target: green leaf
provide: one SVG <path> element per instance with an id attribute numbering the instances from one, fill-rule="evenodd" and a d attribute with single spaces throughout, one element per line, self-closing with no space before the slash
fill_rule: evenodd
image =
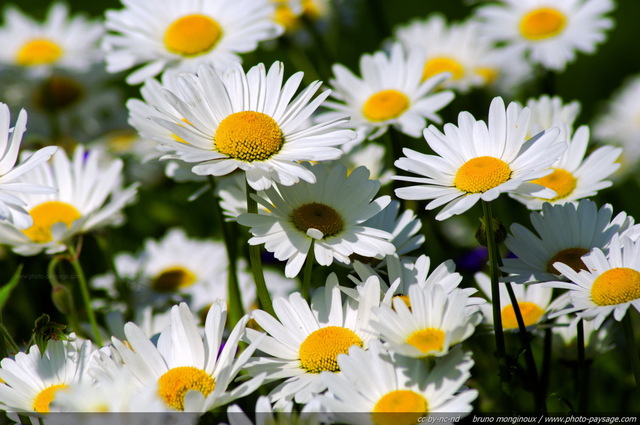
<path id="1" fill-rule="evenodd" d="M 20 280 L 21 273 L 23 267 L 22 263 L 17 269 L 10 281 L 1 288 L 0 289 L 0 311 L 1 313 L 13 290 L 17 285 Z"/>

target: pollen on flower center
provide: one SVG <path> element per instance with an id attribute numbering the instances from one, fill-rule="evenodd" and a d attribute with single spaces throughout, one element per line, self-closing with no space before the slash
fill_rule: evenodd
<path id="1" fill-rule="evenodd" d="M 596 278 L 591 287 L 591 298 L 596 305 L 602 306 L 617 305 L 632 301 L 640 298 L 640 272 L 629 268 L 614 268 L 606 271 Z"/>
<path id="2" fill-rule="evenodd" d="M 562 32 L 566 26 L 567 20 L 566 16 L 558 10 L 544 7 L 529 12 L 524 15 L 519 24 L 519 29 L 522 36 L 528 40 L 537 41 L 547 39 L 556 36 Z"/>
<path id="3" fill-rule="evenodd" d="M 184 411 L 184 397 L 189 390 L 195 390 L 200 391 L 205 398 L 215 389 L 215 380 L 203 370 L 190 366 L 174 367 L 162 375 L 158 380 L 158 394 L 167 405 L 177 410 Z"/>
<path id="4" fill-rule="evenodd" d="M 332 326 L 328 326 L 317 330 L 308 335 L 306 339 L 301 343 L 299 350 L 299 355 L 301 367 L 311 373 L 319 373 L 323 371 L 336 372 L 340 371 L 337 361 L 338 354 L 347 354 L 350 347 L 354 345 L 359 347 L 363 347 L 363 341 L 352 330 L 342 327 Z"/>
<path id="5" fill-rule="evenodd" d="M 222 32 L 220 25 L 210 17 L 198 14 L 193 14 L 179 18 L 170 25 L 166 31 L 164 37 L 164 42 L 167 49 L 172 52 L 184 56 L 193 56 L 205 53 L 211 50 L 217 43 L 220 39 Z"/>
<path id="6" fill-rule="evenodd" d="M 464 75 L 464 67 L 459 62 L 452 58 L 448 57 L 435 57 L 428 60 L 423 68 L 422 81 L 444 72 L 450 72 L 452 75 L 450 80 L 460 80 Z"/>
<path id="7" fill-rule="evenodd" d="M 580 258 L 589 252 L 589 250 L 584 248 L 575 247 L 565 249 L 558 252 L 549 260 L 547 267 L 548 273 L 557 274 L 561 273 L 554 267 L 555 262 L 560 262 L 570 267 L 577 272 L 581 270 L 587 270 L 586 266 Z"/>
<path id="8" fill-rule="evenodd" d="M 497 158 L 489 156 L 482 156 L 471 159 L 463 164 L 458 170 L 454 179 L 454 186 L 464 192 L 471 193 L 483 193 L 508 181 L 511 176 L 511 171 L 507 163 Z"/>
<path id="9" fill-rule="evenodd" d="M 232 158 L 248 162 L 267 160 L 280 151 L 284 142 L 282 132 L 276 121 L 271 117 L 263 113 L 251 111 L 242 111 L 230 115 L 221 121 L 216 131 L 214 138 L 215 147 L 217 151 Z"/>
<path id="10" fill-rule="evenodd" d="M 409 100 L 406 95 L 396 90 L 390 89 L 392 90 L 384 90 L 374 94 L 364 103 L 362 111 L 364 116 L 371 121 L 384 121 L 396 118 L 408 109 L 409 105 Z"/>
<path id="11" fill-rule="evenodd" d="M 419 350 L 426 355 L 433 351 L 442 351 L 444 347 L 445 337 L 446 335 L 444 331 L 436 328 L 426 328 L 414 332 L 407 338 L 406 342 Z"/>
<path id="12" fill-rule="evenodd" d="M 22 232 L 33 241 L 39 243 L 46 243 L 53 240 L 51 229 L 54 224 L 60 223 L 64 223 L 67 227 L 71 227 L 72 223 L 81 217 L 80 212 L 73 206 L 67 203 L 58 201 L 47 201 L 31 209 L 29 212 L 33 220 L 33 225 Z"/>
<path id="13" fill-rule="evenodd" d="M 565 198 L 571 194 L 575 190 L 577 183 L 577 179 L 569 172 L 563 169 L 557 168 L 550 174 L 538 179 L 532 180 L 531 183 L 542 185 L 553 190 L 558 194 L 556 196 L 548 201 L 554 201 Z"/>
<path id="14" fill-rule="evenodd" d="M 523 301 L 525 302 L 518 302 L 518 304 L 524 324 L 527 327 L 537 323 L 545 311 L 535 303 Z M 518 329 L 518 323 L 512 303 L 503 308 L 501 312 L 502 324 L 504 329 Z"/>
<path id="15" fill-rule="evenodd" d="M 62 56 L 63 50 L 58 44 L 46 39 L 34 39 L 24 44 L 18 51 L 16 61 L 18 65 L 25 66 L 30 66 L 45 65 L 54 63 Z"/>
<path id="16" fill-rule="evenodd" d="M 419 423 L 419 418 L 425 416 L 428 412 L 428 401 L 420 394 L 410 390 L 395 390 L 385 394 L 377 401 L 372 410 L 372 422 L 377 425 L 406 425 Z"/>
<path id="17" fill-rule="evenodd" d="M 196 275 L 184 267 L 177 266 L 173 267 L 170 267 L 161 271 L 153 280 L 151 284 L 152 289 L 159 292 L 172 292 L 192 285 L 196 280 Z"/>
<path id="18" fill-rule="evenodd" d="M 32 406 L 34 411 L 41 413 L 48 413 L 50 410 L 50 404 L 54 399 L 58 391 L 63 390 L 69 387 L 68 385 L 64 384 L 59 384 L 50 386 L 38 393 L 38 394 L 34 399 Z"/>
<path id="19" fill-rule="evenodd" d="M 322 232 L 325 238 L 336 235 L 343 229 L 343 220 L 337 211 L 331 207 L 320 203 L 313 202 L 308 204 L 304 204 L 294 210 L 291 216 L 291 220 L 297 229 L 305 233 L 311 228 L 316 229 Z"/>

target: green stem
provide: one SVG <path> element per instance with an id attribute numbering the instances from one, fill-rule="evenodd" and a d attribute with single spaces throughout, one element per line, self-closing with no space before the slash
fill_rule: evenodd
<path id="1" fill-rule="evenodd" d="M 385 14 L 384 7 L 384 2 L 381 0 L 372 0 L 369 9 L 372 17 L 372 21 L 376 28 L 380 40 L 384 39 L 390 35 L 390 28 Z"/>
<path id="2" fill-rule="evenodd" d="M 308 17 L 303 14 L 301 18 L 303 24 L 306 30 L 308 31 L 312 38 L 316 48 L 315 53 L 319 63 L 319 73 L 324 81 L 328 81 L 331 76 L 331 67 L 334 62 L 333 57 L 324 38 L 315 25 Z"/>
<path id="3" fill-rule="evenodd" d="M 77 334 L 81 335 L 85 334 L 80 325 L 76 308 L 71 296 L 67 301 L 71 301 L 63 305 L 65 306 L 59 306 L 57 303 L 58 310 L 62 312 L 67 318 L 70 326 Z M 64 287 L 64 284 L 58 281 L 56 269 L 62 258 L 53 256 L 47 267 L 47 275 L 54 291 L 60 287 Z M 69 311 L 63 311 L 61 310 L 68 310 Z"/>
<path id="4" fill-rule="evenodd" d="M 582 319 L 578 322 L 577 329 L 577 349 L 578 361 L 577 368 L 578 366 L 577 377 L 578 407 L 578 413 L 585 413 L 588 405 L 588 389 L 586 383 L 587 383 L 588 369 L 586 364 L 584 327 Z"/>
<path id="5" fill-rule="evenodd" d="M 271 297 L 266 286 L 262 264 L 260 245 L 249 245 L 249 258 L 258 296 L 262 309 L 275 317 L 275 313 L 273 309 Z M 246 186 L 247 202 L 247 209 L 248 213 L 258 214 L 257 202 L 253 199 L 251 195 L 257 193 L 247 182 Z"/>
<path id="6" fill-rule="evenodd" d="M 209 184 L 214 200 L 213 207 L 216 224 L 221 230 L 226 250 L 228 261 L 228 276 L 227 287 L 229 306 L 229 327 L 232 329 L 240 320 L 244 314 L 244 310 L 239 286 L 237 266 L 237 248 L 236 239 L 229 228 L 229 223 L 225 221 L 223 215 L 216 192 L 216 183 L 214 177 L 209 175 Z"/>
<path id="7" fill-rule="evenodd" d="M 489 261 L 489 267 L 491 284 L 493 315 L 495 342 L 498 361 L 499 375 L 501 381 L 503 394 L 507 404 L 513 412 L 515 409 L 510 389 L 511 385 L 511 374 L 507 362 L 506 348 L 502 323 L 499 286 L 498 249 L 493 226 L 493 218 L 491 204 L 488 202 L 482 201 L 484 217 Z"/>
<path id="8" fill-rule="evenodd" d="M 78 256 L 75 249 L 72 244 L 69 244 L 68 248 L 70 256 L 69 260 L 73 268 L 77 275 L 82 297 L 87 313 L 88 318 L 92 328 L 95 338 L 94 342 L 100 347 L 103 345 L 100 333 L 91 303 L 91 299 L 87 282 L 82 268 L 79 262 Z"/>
<path id="9" fill-rule="evenodd" d="M 640 386 L 640 359 L 636 343 L 631 316 L 631 309 L 628 310 L 623 319 L 623 326 L 627 343 L 627 350 L 629 354 L 632 368 L 634 376 L 636 386 Z"/>
<path id="10" fill-rule="evenodd" d="M 314 242 L 316 241 L 312 238 L 311 242 L 305 263 L 305 267 L 302 285 L 302 289 L 301 293 L 303 298 L 308 302 L 310 298 L 310 285 L 312 272 L 314 261 Z"/>
<path id="11" fill-rule="evenodd" d="M 541 383 L 540 383 L 542 394 L 544 394 L 546 400 L 546 395 L 548 391 L 551 367 L 552 349 L 553 335 L 551 327 L 545 330 L 543 346 L 543 355 L 541 377 Z"/>
<path id="12" fill-rule="evenodd" d="M 3 338 L 4 342 L 1 347 L 6 351 L 2 355 L 4 359 L 9 353 L 17 353 L 21 350 L 17 345 L 12 337 L 2 322 L 0 322 L 0 334 Z"/>

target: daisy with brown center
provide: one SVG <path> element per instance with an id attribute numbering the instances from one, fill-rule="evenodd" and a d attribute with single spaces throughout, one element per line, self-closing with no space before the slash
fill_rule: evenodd
<path id="1" fill-rule="evenodd" d="M 374 139 L 385 133 L 390 125 L 411 137 L 419 137 L 427 121 L 442 122 L 437 112 L 453 101 L 454 95 L 451 91 L 435 91 L 448 78 L 448 74 L 439 74 L 423 80 L 423 57 L 418 48 L 407 53 L 402 45 L 394 43 L 387 52 L 380 51 L 362 56 L 360 60 L 361 79 L 341 64 L 334 65 L 333 70 L 335 78 L 329 82 L 334 89 L 332 96 L 335 100 L 325 102 L 325 106 L 333 111 L 321 115 L 331 118 L 347 115 L 351 117 L 349 125 L 358 132 L 358 139 L 344 148 L 348 150 L 364 139 Z"/>
<path id="2" fill-rule="evenodd" d="M 556 0 L 552 2 L 545 0 L 502 0 L 499 4 L 482 6 L 477 10 L 477 14 L 483 22 L 483 31 L 488 38 L 499 43 L 506 43 L 516 54 L 526 52 L 531 62 L 553 70 L 563 70 L 567 64 L 575 60 L 576 52 L 593 53 L 597 45 L 605 40 L 605 32 L 613 26 L 612 20 L 605 16 L 613 9 L 614 3 L 610 0 Z"/>
<path id="3" fill-rule="evenodd" d="M 34 255 L 44 251 L 50 254 L 64 251 L 74 236 L 99 228 L 120 223 L 123 218 L 120 211 L 133 200 L 137 192 L 137 183 L 125 189 L 122 188 L 122 161 L 106 159 L 102 152 L 95 150 L 86 151 L 82 145 L 77 145 L 71 162 L 63 149 L 58 149 L 50 161 L 30 170 L 21 176 L 21 181 L 31 184 L 37 184 L 56 188 L 58 192 L 51 194 L 19 194 L 33 220 L 32 227 L 22 230 L 8 224 L 0 223 L 0 241 L 12 247 L 13 251 L 21 255 Z"/>
<path id="4" fill-rule="evenodd" d="M 313 295 L 310 306 L 297 291 L 287 298 L 274 298 L 273 306 L 277 319 L 262 310 L 253 311 L 254 320 L 268 333 L 257 348 L 267 355 L 254 358 L 247 368 L 250 374 L 267 373 L 267 380 L 286 380 L 271 391 L 270 396 L 282 408 L 287 401 L 294 399 L 297 403 L 307 403 L 316 395 L 324 391 L 326 387 L 321 378 L 321 372 L 340 373 L 337 359 L 339 354 L 346 354 L 351 346 L 367 348 L 370 341 L 377 337 L 377 333 L 371 328 L 370 323 L 373 314 L 372 309 L 379 305 L 380 295 L 379 281 L 373 278 L 366 282 L 359 294 L 358 299 L 348 297 L 344 300 L 335 274 L 330 274 L 325 286 L 316 290 Z M 247 328 L 247 336 L 251 342 L 261 337 L 262 333 Z"/>
<path id="5" fill-rule="evenodd" d="M 13 412 L 26 412 L 49 413 L 52 403 L 60 392 L 65 391 L 78 384 L 93 381 L 86 372 L 89 366 L 92 349 L 90 341 L 74 341 L 75 336 L 71 336 L 69 341 L 50 340 L 44 353 L 41 353 L 37 345 L 31 346 L 28 353 L 17 353 L 14 358 L 4 358 L 0 364 L 0 380 L 4 383 L 0 384 L 0 406 L 3 410 Z"/>
<path id="6" fill-rule="evenodd" d="M 510 275 L 504 280 L 517 283 L 532 283 L 558 280 L 562 273 L 553 265 L 557 262 L 564 263 L 575 271 L 587 268 L 581 257 L 588 253 L 594 248 L 606 250 L 613 236 L 618 233 L 622 233 L 633 226 L 634 220 L 623 212 L 614 217 L 611 205 L 605 205 L 599 209 L 593 201 L 583 199 L 577 204 L 569 203 L 562 205 L 543 204 L 541 212 L 534 212 L 529 215 L 535 233 L 518 223 L 512 225 L 505 241 L 506 246 L 517 258 L 504 258 L 502 270 Z"/>
<path id="7" fill-rule="evenodd" d="M 250 316 L 244 316 L 233 329 L 223 347 L 222 340 L 225 326 L 227 309 L 225 303 L 219 299 L 211 307 L 206 318 L 203 337 L 195 322 L 194 318 L 186 304 L 182 303 L 173 307 L 171 311 L 171 324 L 161 332 L 156 346 L 133 322 L 125 325 L 126 344 L 112 337 L 113 345 L 124 362 L 124 365 L 136 379 L 130 385 L 135 385 L 142 391 L 151 387 L 168 410 L 202 412 L 227 404 L 237 398 L 242 397 L 254 391 L 262 382 L 263 376 L 258 376 L 230 390 L 229 387 L 255 348 L 255 344 L 250 345 L 236 358 L 238 344 Z"/>
<path id="8" fill-rule="evenodd" d="M 306 165 L 305 169 L 313 174 L 316 183 L 300 182 L 292 186 L 278 186 L 265 190 L 266 198 L 255 196 L 256 201 L 264 206 L 267 212 L 259 214 L 243 214 L 238 217 L 238 223 L 249 227 L 253 236 L 248 243 L 252 245 L 265 244 L 265 249 L 273 253 L 278 260 L 286 260 L 285 273 L 286 277 L 296 277 L 303 266 L 313 242 L 313 257 L 320 265 L 327 266 L 336 261 L 349 265 L 353 255 L 380 259 L 395 252 L 395 247 L 390 241 L 392 235 L 385 231 L 366 226 L 363 223 L 386 207 L 390 201 L 388 195 L 372 200 L 380 186 L 378 181 L 369 180 L 369 170 L 360 166 L 348 175 L 342 164 L 328 165 L 320 163 L 313 166 Z"/>
<path id="9" fill-rule="evenodd" d="M 53 67 L 79 71 L 87 70 L 91 65 L 100 61 L 102 57 L 98 44 L 104 32 L 103 27 L 100 23 L 88 21 L 84 16 L 69 17 L 68 5 L 61 2 L 54 2 L 50 8 L 44 22 L 40 24 L 13 7 L 7 7 L 4 16 L 4 26 L 0 28 L 0 43 L 3 47 L 0 51 L 0 64 L 25 67 L 36 72 L 42 72 Z"/>
<path id="10" fill-rule="evenodd" d="M 443 220 L 466 211 L 480 200 L 490 202 L 504 192 L 526 193 L 538 197 L 553 197 L 556 193 L 530 181 L 543 177 L 552 171 L 547 168 L 557 160 L 566 148 L 566 144 L 558 139 L 559 130 L 554 128 L 538 134 L 531 139 L 526 136 L 530 121 L 530 110 L 511 103 L 506 109 L 502 98 L 496 96 L 490 104 L 488 124 L 476 120 L 469 112 L 460 112 L 457 127 L 450 123 L 444 126 L 444 134 L 433 126 L 424 130 L 424 138 L 437 155 L 427 155 L 405 148 L 403 152 L 405 156 L 394 163 L 400 169 L 417 174 L 423 177 L 394 176 L 398 180 L 408 181 L 419 184 L 395 190 L 399 198 L 413 200 L 434 199 L 425 206 L 428 210 L 446 205 L 436 216 L 436 220 Z"/>
<path id="11" fill-rule="evenodd" d="M 170 0 L 162 0 L 152 3 L 142 0 L 123 0 L 124 9 L 107 11 L 105 24 L 110 33 L 104 37 L 103 46 L 106 56 L 107 70 L 114 73 L 141 66 L 127 77 L 128 84 L 138 84 L 168 69 L 175 69 L 183 71 L 194 71 L 200 63 L 211 63 L 223 71 L 230 63 L 240 61 L 239 54 L 254 51 L 259 42 L 277 37 L 284 30 L 271 19 L 274 9 L 268 0 L 222 0 L 210 1 L 188 0 L 177 2 Z"/>
<path id="12" fill-rule="evenodd" d="M 446 356 L 437 360 L 434 367 L 430 369 L 425 361 L 404 357 L 386 349 L 377 341 L 373 341 L 368 352 L 356 346 L 350 349 L 348 355 L 344 354 L 337 357 L 342 374 L 323 373 L 322 377 L 328 388 L 327 394 L 318 398 L 323 407 L 328 411 L 333 423 L 350 423 L 357 411 L 359 423 L 379 425 L 407 425 L 419 423 L 434 419 L 438 422 L 456 421 L 473 410 L 472 403 L 479 393 L 475 390 L 465 388 L 464 384 L 471 376 L 470 371 L 474 363 L 469 352 L 463 352 L 458 346 Z"/>
<path id="13" fill-rule="evenodd" d="M 321 84 L 317 80 L 293 98 L 302 80 L 302 73 L 296 73 L 283 84 L 284 72 L 282 63 L 276 61 L 267 71 L 263 63 L 251 68 L 246 74 L 238 63 L 233 65 L 221 76 L 210 66 L 200 65 L 197 74 L 182 74 L 177 82 L 178 88 L 174 91 L 163 89 L 157 96 L 164 96 L 167 102 L 154 102 L 151 98 L 149 105 L 157 109 L 164 118 L 160 118 L 156 112 L 149 118 L 168 130 L 164 138 L 157 134 L 155 138 L 168 153 L 164 158 L 178 159 L 189 164 L 195 174 L 219 176 L 226 175 L 238 169 L 245 171 L 247 181 L 254 190 L 263 190 L 271 186 L 274 182 L 289 186 L 301 180 L 315 182 L 315 176 L 299 161 L 323 161 L 337 158 L 343 153 L 338 147 L 354 138 L 355 132 L 337 127 L 347 121 L 342 117 L 312 125 L 308 120 L 329 94 L 327 90 L 314 97 Z"/>

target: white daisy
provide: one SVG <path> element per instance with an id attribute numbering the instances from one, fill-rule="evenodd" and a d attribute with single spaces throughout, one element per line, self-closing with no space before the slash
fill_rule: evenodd
<path id="1" fill-rule="evenodd" d="M 470 371 L 474 364 L 470 352 L 464 352 L 460 349 L 454 349 L 448 356 L 438 359 L 434 367 L 430 369 L 425 362 L 418 359 L 407 358 L 386 350 L 375 340 L 371 345 L 368 352 L 356 346 L 351 348 L 348 355 L 339 355 L 338 360 L 342 373 L 338 374 L 323 373 L 322 377 L 328 388 L 328 394 L 319 397 L 320 403 L 330 412 L 335 412 L 332 418 L 334 423 L 353 423 L 354 412 L 360 413 L 357 424 L 404 424 L 426 422 L 430 419 L 444 423 L 456 420 L 473 410 L 472 403 L 479 393 L 475 390 L 465 388 L 464 384 L 471 376 Z M 371 413 L 365 416 L 361 413 Z"/>
<path id="2" fill-rule="evenodd" d="M 178 79 L 176 91 L 164 90 L 153 95 L 154 99 L 165 95 L 166 101 L 150 102 L 165 118 L 158 118 L 155 112 L 150 118 L 170 131 L 171 136 L 156 135 L 155 139 L 170 153 L 165 158 L 179 159 L 193 165 L 192 170 L 195 174 L 221 176 L 238 169 L 245 171 L 248 183 L 256 190 L 265 190 L 274 182 L 290 186 L 301 179 L 311 182 L 315 181 L 313 174 L 301 165 L 299 161 L 324 161 L 338 158 L 342 152 L 338 147 L 355 137 L 354 131 L 336 127 L 347 120 L 343 117 L 309 126 L 308 119 L 328 95 L 328 90 L 312 98 L 322 83 L 315 81 L 294 99 L 294 95 L 302 79 L 302 73 L 296 73 L 283 84 L 284 70 L 281 62 L 275 62 L 267 72 L 263 64 L 253 67 L 245 74 L 240 65 L 235 63 L 220 77 L 211 66 L 199 66 L 197 74 L 182 74 Z"/>
<path id="3" fill-rule="evenodd" d="M 593 53 L 597 45 L 605 40 L 605 31 L 613 26 L 612 20 L 604 16 L 614 8 L 613 0 L 556 0 L 552 2 L 545 0 L 502 0 L 499 4 L 482 6 L 477 10 L 477 14 L 484 23 L 483 28 L 486 37 L 500 43 L 507 43 L 515 52 L 526 52 L 532 63 L 541 64 L 544 68 L 562 71 L 566 64 L 575 60 L 576 52 Z"/>
<path id="4" fill-rule="evenodd" d="M 14 359 L 4 358 L 0 364 L 0 378 L 3 382 L 0 386 L 0 405 L 4 411 L 49 413 L 50 405 L 59 393 L 79 383 L 92 380 L 87 373 L 92 349 L 91 342 L 87 340 L 81 342 L 69 341 L 50 340 L 44 353 L 41 353 L 37 345 L 31 346 L 28 353 L 17 353 Z"/>
<path id="5" fill-rule="evenodd" d="M 552 288 L 547 288 L 540 285 L 512 285 L 512 287 L 525 327 L 529 328 L 544 320 L 551 310 L 550 306 L 552 298 Z M 517 331 L 519 328 L 513 304 L 510 299 L 505 283 L 501 283 L 499 287 L 499 295 L 501 303 L 501 316 L 503 329 Z M 491 282 L 489 276 L 481 272 L 477 272 L 474 276 L 477 284 L 487 298 L 489 302 L 480 306 L 482 312 L 486 323 L 493 326 L 493 313 L 491 289 Z"/>
<path id="6" fill-rule="evenodd" d="M 598 330 L 606 318 L 612 314 L 616 321 L 621 321 L 629 308 L 633 307 L 640 312 L 640 241 L 635 242 L 624 236 L 614 235 L 606 253 L 600 248 L 593 248 L 589 254 L 582 257 L 585 267 L 578 271 L 560 261 L 554 263 L 554 267 L 570 280 L 570 282 L 555 281 L 544 283 L 544 285 L 556 288 L 568 289 L 572 306 L 554 313 L 554 317 L 562 314 L 575 313 L 581 318 L 594 321 L 594 328 Z"/>
<path id="7" fill-rule="evenodd" d="M 538 197 L 552 197 L 556 192 L 529 182 L 550 173 L 549 166 L 559 158 L 566 148 L 566 144 L 557 138 L 559 130 L 553 129 L 538 134 L 532 139 L 526 140 L 530 121 L 530 110 L 511 103 L 506 109 L 503 100 L 497 96 L 490 104 L 488 125 L 477 120 L 468 112 L 459 113 L 458 128 L 452 124 L 444 125 L 444 134 L 431 125 L 423 133 L 427 142 L 437 155 L 426 155 L 406 148 L 402 151 L 406 156 L 394 162 L 398 168 L 424 176 L 420 177 L 395 176 L 399 180 L 413 182 L 419 185 L 396 189 L 396 195 L 401 198 L 414 200 L 433 199 L 425 208 L 432 209 L 447 204 L 436 216 L 436 220 L 443 220 L 466 211 L 481 199 L 488 202 L 495 199 L 503 192 L 528 193 Z"/>
<path id="8" fill-rule="evenodd" d="M 0 102 L 0 220 L 9 222 L 19 228 L 26 229 L 32 225 L 33 221 L 25 207 L 25 202 L 19 197 L 21 193 L 39 194 L 55 192 L 55 188 L 36 184 L 31 184 L 19 181 L 20 176 L 47 161 L 58 148 L 54 146 L 42 148 L 16 165 L 17 158 L 23 135 L 26 129 L 27 113 L 23 108 L 20 112 L 14 128 L 10 128 L 10 111 L 6 104 Z"/>
<path id="9" fill-rule="evenodd" d="M 461 342 L 469 337 L 474 332 L 476 325 L 483 319 L 477 310 L 472 313 L 466 310 L 468 302 L 468 295 L 460 289 L 447 293 L 443 287 L 439 285 L 421 288 L 417 285 L 411 285 L 408 290 L 410 307 L 403 298 L 395 297 L 392 306 L 384 304 L 374 310 L 375 317 L 372 325 L 380 334 L 380 338 L 385 341 L 392 350 L 404 356 L 418 358 L 434 356 L 440 357 L 446 355 L 452 346 Z"/>
<path id="10" fill-rule="evenodd" d="M 62 148 L 57 151 L 50 162 L 30 170 L 21 176 L 21 181 L 57 188 L 57 192 L 53 194 L 21 194 L 20 198 L 33 219 L 33 225 L 27 229 L 22 231 L 11 225 L 0 222 L 0 240 L 12 247 L 13 251 L 21 255 L 34 255 L 44 250 L 49 254 L 64 251 L 73 236 L 88 232 L 94 229 L 119 223 L 123 218 L 120 212 L 136 195 L 138 185 L 134 184 L 125 189 L 121 189 L 121 180 L 122 160 L 107 160 L 99 151 L 86 151 L 82 145 L 77 145 L 71 162 Z"/>
<path id="11" fill-rule="evenodd" d="M 551 328 L 553 337 L 552 346 L 555 355 L 560 358 L 572 361 L 577 361 L 577 328 L 581 318 L 574 315 L 563 315 L 556 318 L 554 322 L 554 326 Z M 585 358 L 592 359 L 616 347 L 611 332 L 611 326 L 604 325 L 597 329 L 594 328 L 594 321 L 583 321 Z"/>
<path id="12" fill-rule="evenodd" d="M 4 25 L 0 30 L 0 43 L 3 47 L 0 51 L 0 64 L 32 68 L 35 71 L 44 71 L 52 67 L 80 71 L 84 71 L 102 59 L 98 43 L 104 32 L 102 23 L 89 21 L 83 16 L 69 17 L 69 10 L 67 4 L 60 2 L 56 2 L 51 4 L 44 23 L 38 23 L 14 7 L 7 7 L 4 16 Z"/>
<path id="13" fill-rule="evenodd" d="M 366 167 L 370 172 L 370 179 L 379 181 L 383 187 L 392 181 L 393 171 L 387 168 L 385 159 L 386 153 L 385 147 L 380 144 L 373 142 L 358 145 L 337 160 L 343 163 L 349 172 L 360 166 Z"/>
<path id="14" fill-rule="evenodd" d="M 249 227 L 253 237 L 248 241 L 252 245 L 265 244 L 265 249 L 273 253 L 278 260 L 287 260 L 285 275 L 292 278 L 299 273 L 306 259 L 312 243 L 315 260 L 322 266 L 331 265 L 334 259 L 345 264 L 350 264 L 352 254 L 380 259 L 395 252 L 395 246 L 390 242 L 391 236 L 388 232 L 365 226 L 363 223 L 386 207 L 390 201 L 388 195 L 372 200 L 380 186 L 379 182 L 368 179 L 369 171 L 361 166 L 347 176 L 346 170 L 342 165 L 326 166 L 321 163 L 305 168 L 314 175 L 315 183 L 300 182 L 292 186 L 279 186 L 265 190 L 266 198 L 258 197 L 253 198 L 270 211 L 263 214 L 244 214 L 238 217 L 238 223 Z"/>
<path id="15" fill-rule="evenodd" d="M 350 297 L 343 300 L 336 275 L 332 273 L 327 279 L 325 287 L 315 291 L 310 306 L 297 291 L 287 298 L 274 298 L 273 306 L 277 319 L 262 310 L 254 311 L 253 316 L 258 325 L 268 333 L 257 348 L 268 356 L 254 358 L 247 368 L 251 375 L 266 371 L 268 380 L 286 380 L 270 392 L 272 401 L 278 401 L 277 406 L 284 406 L 285 402 L 293 399 L 298 403 L 306 403 L 326 388 L 320 376 L 321 371 L 339 372 L 337 358 L 340 353 L 346 353 L 353 344 L 367 349 L 370 341 L 376 338 L 377 334 L 371 327 L 372 309 L 380 303 L 380 288 L 378 279 L 370 279 L 363 287 L 358 300 Z M 251 342 L 261 337 L 262 333 L 247 328 L 247 336 Z"/>
<path id="16" fill-rule="evenodd" d="M 194 72 L 198 65 L 204 63 L 214 64 L 219 69 L 224 70 L 230 63 L 240 61 L 239 54 L 254 51 L 260 41 L 272 39 L 281 34 L 282 28 L 270 19 L 274 9 L 267 0 L 218 0 L 214 1 L 188 0 L 176 3 L 170 0 L 162 0 L 152 3 L 142 0 L 123 0 L 124 9 L 107 11 L 105 25 L 111 32 L 104 37 L 103 46 L 106 56 L 108 72 L 118 72 L 143 65 L 127 77 L 128 84 L 137 84 L 157 75 L 168 68 Z"/>
<path id="17" fill-rule="evenodd" d="M 226 318 L 226 307 L 224 302 L 216 301 L 207 314 L 203 338 L 188 307 L 183 303 L 172 308 L 171 313 L 171 325 L 161 332 L 156 347 L 136 325 L 130 322 L 124 328 L 130 348 L 117 339 L 112 337 L 113 345 L 124 361 L 125 366 L 136 379 L 130 385 L 136 385 L 140 388 L 151 387 L 168 408 L 179 411 L 192 411 L 203 412 L 228 403 L 252 392 L 262 383 L 263 376 L 258 376 L 228 391 L 230 385 L 244 364 L 255 349 L 255 345 L 249 346 L 235 359 L 238 343 L 249 317 L 245 316 L 236 326 L 222 347 L 222 339 Z"/>
<path id="18" fill-rule="evenodd" d="M 517 258 L 504 258 L 502 270 L 510 275 L 506 279 L 511 282 L 519 283 L 532 283 L 558 280 L 560 273 L 553 264 L 559 261 L 570 266 L 577 271 L 586 267 L 580 258 L 594 248 L 606 249 L 614 234 L 623 232 L 633 226 L 634 220 L 623 212 L 613 217 L 613 208 L 608 204 L 598 209 L 594 201 L 582 200 L 576 205 L 571 203 L 562 205 L 543 204 L 541 212 L 534 212 L 529 215 L 536 234 L 518 223 L 512 225 L 505 241 L 506 246 Z"/>
<path id="19" fill-rule="evenodd" d="M 269 397 L 264 396 L 260 396 L 257 401 L 255 407 L 255 422 L 250 419 L 242 410 L 238 405 L 232 405 L 227 410 L 227 415 L 230 425 L 288 425 L 319 425 L 326 422 L 322 420 L 323 416 L 318 413 L 321 407 L 319 401 L 315 400 L 308 403 L 298 412 L 293 410 L 294 402 L 287 402 L 284 407 L 280 409 L 274 409 L 269 400 Z"/>
<path id="20" fill-rule="evenodd" d="M 362 78 L 358 77 L 340 63 L 333 66 L 334 79 L 329 82 L 334 89 L 332 96 L 335 100 L 325 102 L 324 106 L 334 111 L 325 113 L 321 116 L 332 118 L 345 115 L 351 116 L 350 126 L 356 129 L 359 138 L 344 148 L 347 152 L 358 142 L 366 138 L 373 139 L 383 135 L 391 125 L 411 137 L 419 137 L 428 120 L 438 123 L 442 122 L 437 112 L 452 101 L 454 94 L 450 91 L 435 91 L 438 86 L 447 79 L 448 74 L 440 74 L 422 81 L 423 57 L 418 49 L 407 53 L 399 43 L 394 43 L 390 48 L 389 53 L 382 51 L 363 55 L 360 60 L 360 71 Z"/>
<path id="21" fill-rule="evenodd" d="M 421 247 L 425 240 L 425 236 L 418 233 L 423 225 L 412 210 L 405 210 L 400 213 L 400 202 L 393 200 L 383 210 L 363 223 L 363 225 L 388 232 L 392 235 L 391 241 L 395 247 L 395 253 L 399 256 L 405 255 L 414 251 Z"/>
<path id="22" fill-rule="evenodd" d="M 563 102 L 562 97 L 543 95 L 537 98 L 531 98 L 527 100 L 526 105 L 531 111 L 531 119 L 529 131 L 529 136 L 532 136 L 540 132 L 556 126 L 561 128 L 565 127 L 567 133 L 571 133 L 575 121 L 582 107 L 578 101 L 573 101 L 569 103 Z"/>

